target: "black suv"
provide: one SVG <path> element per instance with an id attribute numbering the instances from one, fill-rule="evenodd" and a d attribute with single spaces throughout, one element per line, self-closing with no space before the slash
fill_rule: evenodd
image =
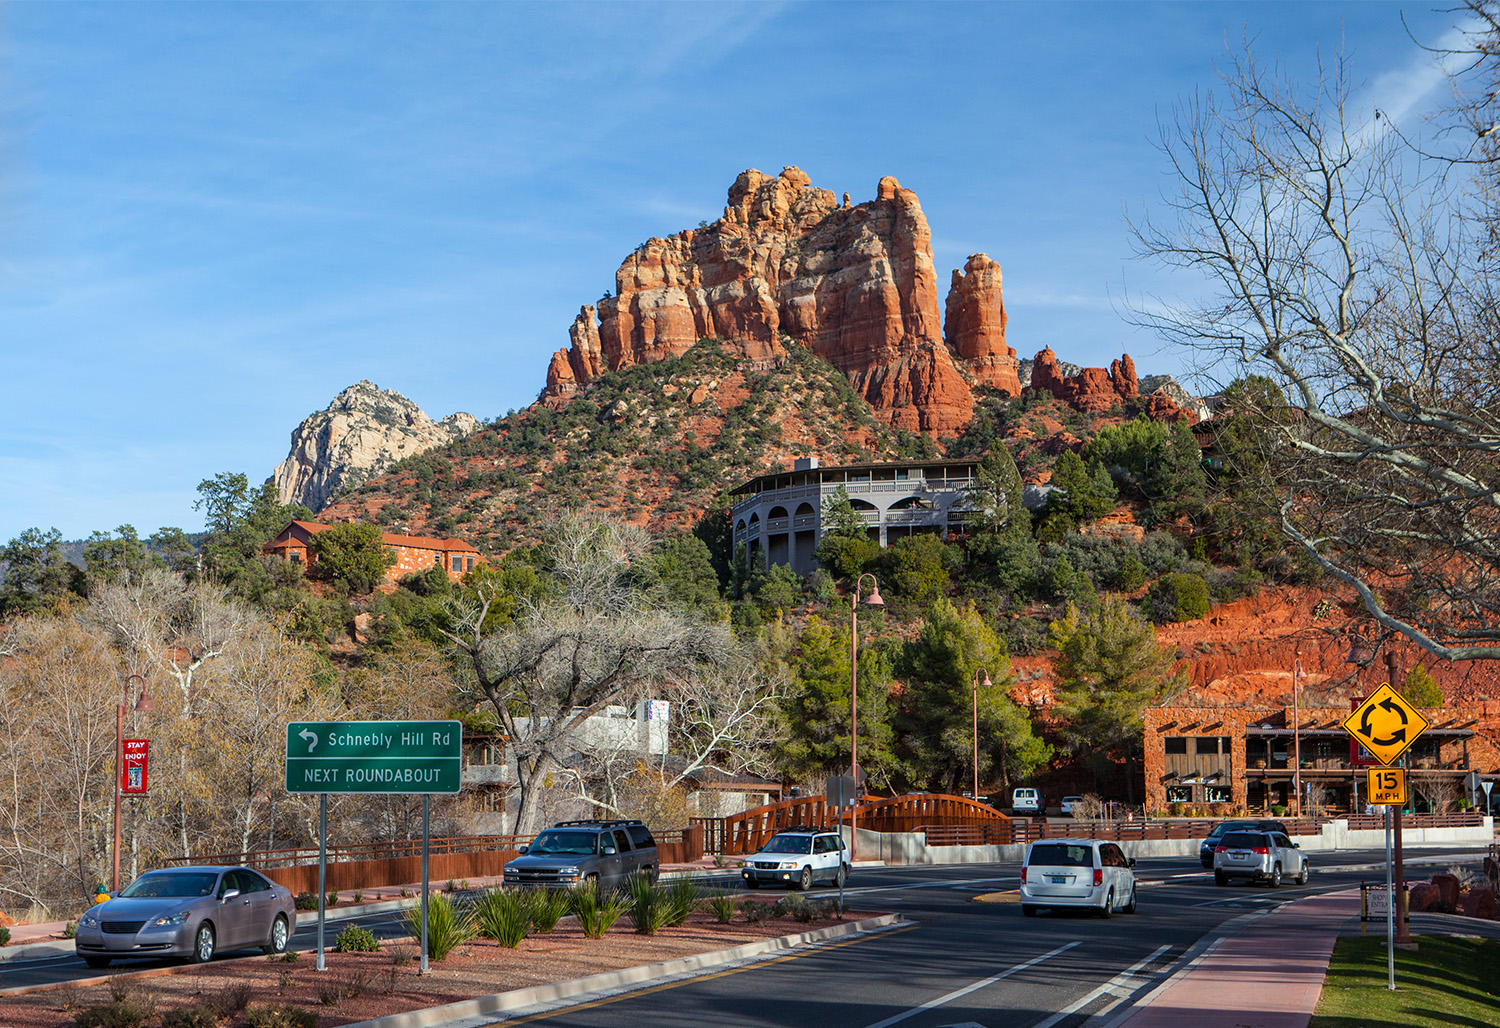
<path id="1" fill-rule="evenodd" d="M 1200 846 L 1200 863 L 1203 868 L 1211 870 L 1214 866 L 1214 850 L 1226 833 L 1233 831 L 1258 831 L 1277 832 L 1288 835 L 1287 827 L 1283 821 L 1270 819 L 1237 819 L 1224 821 L 1215 826 L 1208 837 Z"/>
<path id="2" fill-rule="evenodd" d="M 565 887 L 590 880 L 604 890 L 620 886 L 640 875 L 655 880 L 659 870 L 657 847 L 648 827 L 640 820 L 585 820 L 562 822 L 539 834 L 531 844 L 521 848 L 521 855 L 504 865 L 503 882 L 511 886 Z"/>

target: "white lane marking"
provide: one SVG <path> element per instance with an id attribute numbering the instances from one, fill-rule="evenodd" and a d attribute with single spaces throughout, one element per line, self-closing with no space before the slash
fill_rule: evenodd
<path id="1" fill-rule="evenodd" d="M 1063 945 L 1041 955 L 1007 969 L 994 975 L 929 1001 L 921 1005 L 867 1026 L 867 1028 L 885 1028 L 923 1012 L 946 1004 L 1043 962 L 1082 944 L 1082 940 L 1078 940 Z"/>
<path id="2" fill-rule="evenodd" d="M 1047 1019 L 1032 1028 L 1050 1028 L 1093 1002 L 1104 994 L 1114 995 L 1117 1000 L 1106 1009 L 1111 1009 L 1129 994 L 1117 991 L 1143 968 L 1154 962 L 1164 953 L 1171 948 L 1170 945 L 1162 945 L 1145 958 L 1121 972 L 1121 973 Z"/>

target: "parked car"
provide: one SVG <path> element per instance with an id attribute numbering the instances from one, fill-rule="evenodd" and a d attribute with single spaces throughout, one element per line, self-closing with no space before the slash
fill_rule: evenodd
<path id="1" fill-rule="evenodd" d="M 1297 884 L 1307 884 L 1310 870 L 1306 857 L 1283 831 L 1231 831 L 1223 836 L 1215 849 L 1213 866 L 1216 886 L 1226 886 L 1231 879 L 1266 880 L 1272 888 L 1279 887 L 1285 877 L 1295 877 Z"/>
<path id="2" fill-rule="evenodd" d="M 785 884 L 805 891 L 818 879 L 830 880 L 841 887 L 848 879 L 850 869 L 846 847 L 840 833 L 833 830 L 811 827 L 795 827 L 778 833 L 757 852 L 741 862 L 741 875 L 746 887 L 753 889 L 765 884 Z"/>
<path id="3" fill-rule="evenodd" d="M 1284 822 L 1272 819 L 1236 819 L 1221 822 L 1213 828 L 1200 847 L 1200 863 L 1203 868 L 1210 869 L 1214 867 L 1214 851 L 1225 834 L 1231 831 L 1274 831 L 1290 835 Z"/>
<path id="4" fill-rule="evenodd" d="M 658 848 L 649 828 L 640 820 L 582 820 L 562 822 L 539 834 L 531 844 L 521 847 L 521 855 L 508 862 L 503 869 L 504 884 L 517 887 L 566 887 L 580 883 L 592 882 L 602 889 L 613 889 L 639 876 L 654 880 L 659 872 Z"/>
<path id="5" fill-rule="evenodd" d="M 118 958 L 183 957 L 202 964 L 219 952 L 256 947 L 269 955 L 285 951 L 297 916 L 291 891 L 247 867 L 187 866 L 147 872 L 110 899 L 86 910 L 77 923 L 74 951 L 91 967 L 102 969 Z"/>
<path id="6" fill-rule="evenodd" d="M 1039 790 L 1032 788 L 1018 788 L 1013 791 L 1012 802 L 1013 813 L 1017 815 L 1038 815 L 1043 813 L 1043 802 Z"/>
<path id="7" fill-rule="evenodd" d="M 1135 860 L 1126 856 L 1118 844 L 1096 840 L 1062 839 L 1035 841 L 1028 845 L 1021 871 L 1020 899 L 1023 916 L 1032 917 L 1041 908 L 1081 907 L 1094 909 L 1100 916 L 1108 917 L 1117 910 L 1133 914 L 1137 908 L 1136 885 L 1133 869 Z"/>
<path id="8" fill-rule="evenodd" d="M 1076 816 L 1077 805 L 1082 803 L 1083 797 L 1076 795 L 1062 797 L 1060 808 L 1060 812 L 1061 816 Z"/>

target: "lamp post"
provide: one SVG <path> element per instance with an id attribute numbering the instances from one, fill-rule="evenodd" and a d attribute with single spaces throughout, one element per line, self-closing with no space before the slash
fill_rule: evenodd
<path id="1" fill-rule="evenodd" d="M 857 836 L 857 814 L 858 802 L 862 795 L 857 752 L 857 609 L 860 602 L 867 606 L 878 607 L 884 606 L 878 591 L 878 582 L 873 574 L 865 573 L 860 575 L 850 595 L 851 603 L 851 772 L 855 785 L 855 805 L 851 810 L 850 863 L 854 862 Z M 861 600 L 860 592 L 864 577 L 870 577 L 872 585 L 868 594 Z"/>
<path id="2" fill-rule="evenodd" d="M 972 796 L 976 803 L 979 802 L 978 783 L 978 737 L 977 714 L 977 693 L 981 684 L 979 675 L 983 673 L 982 685 L 987 689 L 992 688 L 992 682 L 985 668 L 977 668 L 973 677 L 973 767 L 974 779 Z"/>
<path id="3" fill-rule="evenodd" d="M 114 776 L 112 873 L 111 878 L 111 891 L 118 891 L 121 841 L 121 806 L 124 757 L 123 752 L 123 733 L 125 710 L 130 701 L 131 682 L 138 679 L 142 682 L 140 695 L 133 707 L 134 712 L 147 712 L 154 708 L 147 693 L 144 677 L 138 674 L 133 674 L 127 677 L 125 685 L 124 702 L 117 704 L 116 733 L 116 764 Z"/>

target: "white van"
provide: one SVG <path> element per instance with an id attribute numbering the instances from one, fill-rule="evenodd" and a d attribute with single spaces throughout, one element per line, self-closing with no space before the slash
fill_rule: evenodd
<path id="1" fill-rule="evenodd" d="M 1020 899 L 1023 916 L 1033 917 L 1038 908 L 1088 907 L 1103 918 L 1115 912 L 1135 913 L 1137 908 L 1136 887 L 1133 871 L 1135 860 L 1126 856 L 1118 844 L 1095 840 L 1067 838 L 1034 841 L 1028 847 L 1021 871 Z"/>
<path id="2" fill-rule="evenodd" d="M 1012 804 L 1012 811 L 1018 815 L 1036 815 L 1043 813 L 1042 800 L 1039 790 L 1032 788 L 1018 788 L 1013 791 Z"/>

